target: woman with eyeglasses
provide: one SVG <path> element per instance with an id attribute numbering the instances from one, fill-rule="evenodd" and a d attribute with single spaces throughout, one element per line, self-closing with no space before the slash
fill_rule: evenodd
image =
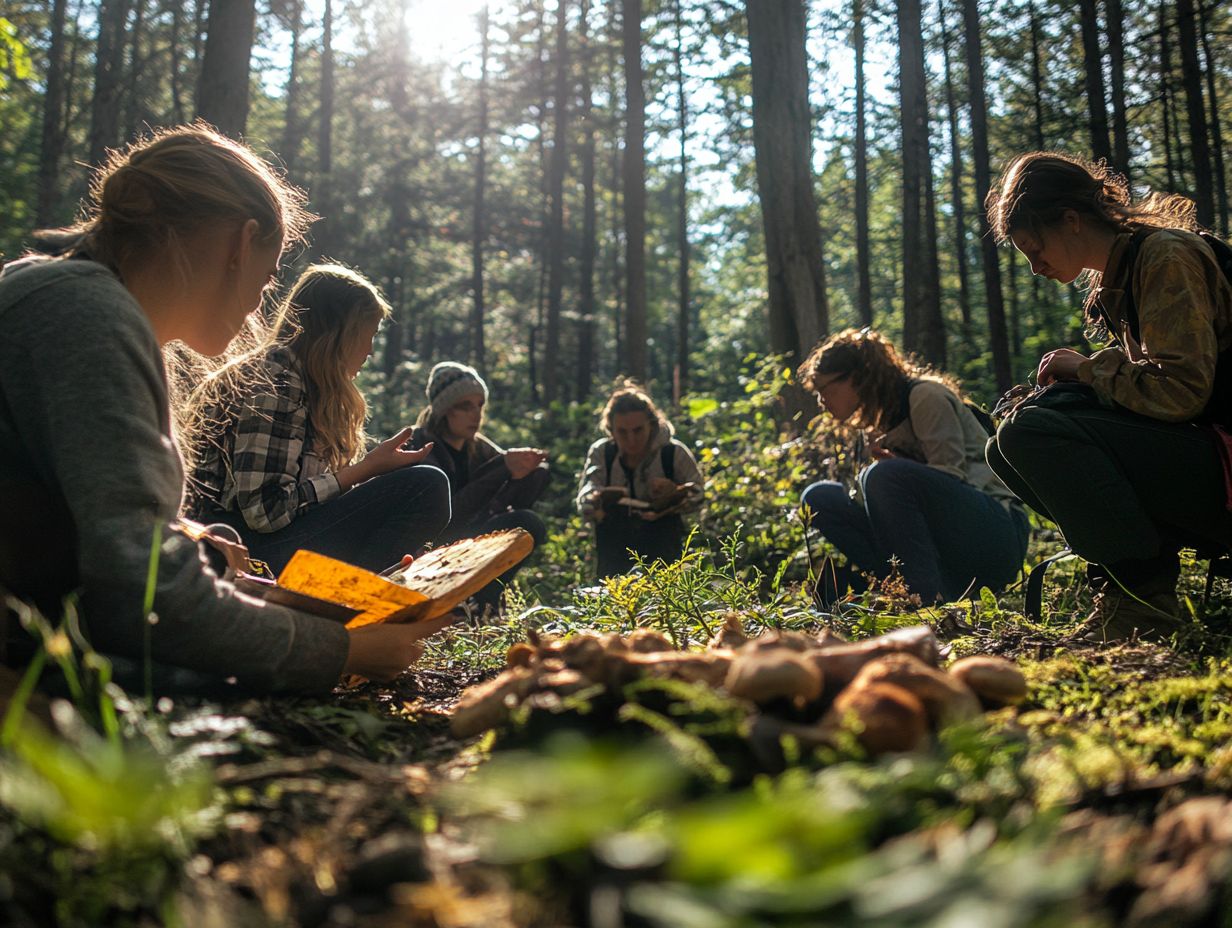
<path id="1" fill-rule="evenodd" d="M 926 604 L 957 599 L 986 587 L 1000 589 L 1015 579 L 1025 558 L 1029 529 L 1025 510 L 986 464 L 983 451 L 989 434 L 952 379 L 936 373 L 899 354 L 888 340 L 875 331 L 848 329 L 829 338 L 814 350 L 799 370 L 803 384 L 816 393 L 824 410 L 838 422 L 853 422 L 868 432 L 873 463 L 859 473 L 855 489 L 834 481 L 814 482 L 801 496 L 813 526 L 848 560 L 846 566 L 829 570 L 823 580 L 823 598 L 828 602 L 845 594 L 857 572 L 883 578 L 889 574 L 892 560 L 897 562 L 907 586 Z"/>

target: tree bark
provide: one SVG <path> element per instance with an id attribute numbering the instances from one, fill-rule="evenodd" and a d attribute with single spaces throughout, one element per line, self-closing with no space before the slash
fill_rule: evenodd
<path id="1" fill-rule="evenodd" d="M 41 138 L 37 196 L 36 221 L 41 228 L 53 225 L 59 194 L 60 165 L 64 147 L 65 72 L 64 61 L 67 0 L 54 0 L 52 8 L 51 27 Z"/>
<path id="2" fill-rule="evenodd" d="M 823 257 L 812 170 L 812 130 L 805 43 L 805 9 L 803 0 L 746 0 L 752 84 L 752 110 L 757 179 L 766 249 L 770 341 L 773 352 L 786 355 L 792 365 L 800 361 L 828 329 L 828 310 Z"/>
<path id="3" fill-rule="evenodd" d="M 291 43 L 289 68 L 285 94 L 283 142 L 280 154 L 287 173 L 292 174 L 297 163 L 303 135 L 303 126 L 300 117 L 300 46 L 303 23 L 303 0 L 291 0 L 289 8 Z"/>
<path id="4" fill-rule="evenodd" d="M 1198 43 L 1193 0 L 1176 0 L 1180 41 L 1179 45 L 1183 85 L 1185 90 L 1189 140 L 1193 166 L 1198 222 L 1209 228 L 1215 224 L 1213 178 L 1203 95 L 1201 66 L 1198 57 Z"/>
<path id="5" fill-rule="evenodd" d="M 610 273 L 613 298 L 612 304 L 613 314 L 614 367 L 617 372 L 625 370 L 625 350 L 624 321 L 625 317 L 624 276 L 621 260 L 623 239 L 623 161 L 620 141 L 621 118 L 617 108 L 613 104 L 610 117 L 611 158 L 610 235 Z M 612 32 L 608 42 L 608 101 L 615 101 L 619 98 L 618 75 L 619 70 L 618 51 L 621 41 L 614 15 L 610 24 Z"/>
<path id="6" fill-rule="evenodd" d="M 963 177 L 962 142 L 959 134 L 958 113 L 951 66 L 950 41 L 943 0 L 938 0 L 938 18 L 941 29 L 946 99 L 951 155 L 950 190 L 954 224 L 954 236 L 955 254 L 959 284 L 959 304 L 962 328 L 962 339 L 964 346 L 972 345 L 972 327 L 970 289 L 966 236 L 965 198 L 963 192 Z"/>
<path id="7" fill-rule="evenodd" d="M 568 15 L 568 0 L 557 0 L 556 68 L 553 97 L 553 145 L 551 155 L 549 183 L 550 211 L 548 233 L 549 271 L 545 355 L 548 360 L 544 368 L 544 398 L 549 404 L 558 398 L 560 375 L 561 320 L 563 296 L 564 262 L 564 183 L 568 161 L 567 147 L 569 82 Z"/>
<path id="8" fill-rule="evenodd" d="M 479 84 L 477 90 L 478 115 L 473 218 L 472 264 L 472 294 L 473 300 L 470 331 L 471 339 L 471 358 L 477 369 L 486 374 L 484 262 L 487 233 L 486 198 L 486 143 L 489 130 L 488 91 L 490 43 L 490 8 L 486 3 L 478 16 L 481 36 L 481 67 Z"/>
<path id="9" fill-rule="evenodd" d="M 1211 140 L 1213 144 L 1215 189 L 1221 231 L 1226 236 L 1229 232 L 1229 203 L 1226 179 L 1220 111 L 1215 79 L 1216 64 L 1210 42 L 1210 34 L 1206 4 L 1200 4 L 1199 9 L 1200 20 L 1199 25 L 1204 54 L 1207 94 L 1210 111 Z"/>
<path id="10" fill-rule="evenodd" d="M 255 0 L 211 0 L 205 45 L 197 95 L 197 113 L 227 135 L 239 138 L 245 132 L 249 106 L 249 83 L 250 61 L 255 29 Z"/>
<path id="11" fill-rule="evenodd" d="M 107 149 L 119 142 L 120 86 L 123 71 L 124 31 L 129 8 L 127 0 L 102 0 L 98 12 L 98 30 L 96 44 L 94 93 L 91 105 L 91 123 L 89 135 L 89 160 L 92 165 L 100 164 L 105 158 Z"/>
<path id="12" fill-rule="evenodd" d="M 1161 0 L 1158 12 L 1160 48 L 1160 96 L 1163 119 L 1165 167 L 1168 191 L 1176 191 L 1178 174 L 1173 155 L 1173 118 L 1171 94 L 1171 78 L 1172 68 L 1168 20 L 1166 3 Z"/>
<path id="13" fill-rule="evenodd" d="M 409 53 L 410 41 L 407 20 L 409 0 L 399 0 L 395 25 L 388 97 L 392 126 L 393 155 L 385 175 L 386 185 L 384 199 L 388 209 L 388 222 L 384 234 L 390 263 L 386 268 L 387 289 L 391 297 L 391 317 L 387 326 L 383 370 L 387 377 L 392 376 L 402 360 L 405 336 L 406 307 L 402 296 L 407 290 L 405 278 L 408 264 L 407 253 L 413 234 L 411 209 L 412 197 L 408 179 L 414 162 L 413 141 L 407 128 L 414 119 L 409 94 Z"/>
<path id="14" fill-rule="evenodd" d="M 647 372 L 647 313 L 645 237 L 645 96 L 641 55 L 642 35 L 642 0 L 622 0 L 622 44 L 625 76 L 626 122 L 623 174 L 623 207 L 626 242 L 626 371 L 635 379 L 644 380 Z"/>
<path id="15" fill-rule="evenodd" d="M 172 103 L 172 113 L 175 123 L 183 124 L 186 114 L 183 99 L 183 61 L 182 57 L 183 7 L 182 0 L 168 0 L 167 5 L 171 12 L 170 32 L 168 49 L 170 62 L 169 85 Z"/>
<path id="16" fill-rule="evenodd" d="M 1105 89 L 1099 40 L 1096 0 L 1078 0 L 1084 59 L 1085 86 L 1088 105 L 1088 118 L 1092 152 L 1096 159 L 1111 159 L 1111 150 L 1109 146 Z"/>
<path id="17" fill-rule="evenodd" d="M 853 30 L 852 37 L 855 55 L 855 107 L 856 111 L 855 162 L 856 179 L 855 196 L 857 283 L 857 307 L 862 325 L 871 327 L 874 322 L 871 287 L 871 260 L 869 214 L 869 193 L 867 155 L 866 91 L 864 74 L 866 45 L 864 31 L 864 0 L 853 0 Z"/>
<path id="18" fill-rule="evenodd" d="M 964 0 L 964 20 L 966 41 L 968 89 L 970 98 L 973 150 L 980 232 L 980 240 L 994 377 L 998 391 L 1004 394 L 1012 385 L 1012 372 L 998 258 L 986 212 L 983 208 L 991 183 L 980 25 L 976 0 Z"/>
<path id="19" fill-rule="evenodd" d="M 318 98 L 317 155 L 317 169 L 313 186 L 313 198 L 317 211 L 324 217 L 315 226 L 313 238 L 313 251 L 318 256 L 328 255 L 333 251 L 334 233 L 334 221 L 331 215 L 334 196 L 332 170 L 332 134 L 335 91 L 333 37 L 333 0 L 324 0 L 322 19 L 322 38 Z"/>
<path id="20" fill-rule="evenodd" d="M 578 40 L 581 66 L 580 123 L 582 127 L 581 166 L 583 193 L 583 224 L 579 268 L 579 315 L 576 396 L 580 402 L 589 395 L 593 383 L 595 362 L 594 353 L 596 309 L 594 284 L 596 256 L 597 216 L 596 207 L 596 168 L 595 163 L 596 131 L 594 123 L 592 92 L 593 51 L 589 34 L 590 0 L 581 0 L 578 25 Z"/>
<path id="21" fill-rule="evenodd" d="M 1041 30 L 1036 9 L 1034 3 L 1029 3 L 1029 26 L 1031 50 L 1031 61 L 1034 143 L 1037 151 L 1045 150 L 1043 107 L 1043 74 L 1040 37 Z"/>
<path id="22" fill-rule="evenodd" d="M 1116 168 L 1128 178 L 1131 174 L 1129 143 L 1126 111 L 1124 61 L 1123 14 L 1121 0 L 1106 0 L 1106 12 L 1108 43 L 1110 62 L 1111 95 L 1113 116 L 1113 161 Z"/>
<path id="23" fill-rule="evenodd" d="M 919 354 L 932 365 L 943 366 L 946 359 L 946 343 L 941 311 L 935 251 L 935 211 L 931 203 L 931 165 L 926 75 L 919 0 L 898 0 L 896 5 L 899 36 L 899 76 L 902 153 L 903 343 L 908 350 Z"/>
<path id="24" fill-rule="evenodd" d="M 683 25 L 682 0 L 674 0 L 674 25 L 675 29 L 674 58 L 677 98 L 677 130 L 679 137 L 679 160 L 677 216 L 677 236 L 679 244 L 677 340 L 677 354 L 673 386 L 674 400 L 677 404 L 687 390 L 689 375 L 689 346 L 691 305 L 690 286 L 690 255 L 688 201 L 688 175 L 689 163 L 687 148 L 688 111 L 686 102 L 683 63 Z"/>

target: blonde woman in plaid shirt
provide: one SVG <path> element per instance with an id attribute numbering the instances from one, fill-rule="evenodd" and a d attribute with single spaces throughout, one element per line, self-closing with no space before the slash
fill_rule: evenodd
<path id="1" fill-rule="evenodd" d="M 297 550 L 305 548 L 380 571 L 437 537 L 450 520 L 449 482 L 442 470 L 421 464 L 433 448 L 405 449 L 413 429 L 408 427 L 364 454 L 366 402 L 353 381 L 371 353 L 374 336 L 390 309 L 376 287 L 354 270 L 334 263 L 308 267 L 285 299 L 275 320 L 275 345 L 247 363 L 225 370 L 200 392 L 197 404 L 204 409 L 194 433 L 189 512 L 195 520 L 230 523 L 239 533 L 252 555 L 279 571 Z"/>

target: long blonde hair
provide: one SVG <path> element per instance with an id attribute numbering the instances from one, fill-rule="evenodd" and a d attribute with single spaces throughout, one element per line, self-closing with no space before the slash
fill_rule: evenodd
<path id="1" fill-rule="evenodd" d="M 848 378 L 859 400 L 856 424 L 863 428 L 884 432 L 893 426 L 901 406 L 904 387 L 912 381 L 925 380 L 941 383 L 957 395 L 962 396 L 960 385 L 954 378 L 931 369 L 910 356 L 901 355 L 889 340 L 874 330 L 849 328 L 830 337 L 816 347 L 801 365 L 798 372 L 799 379 L 808 390 L 817 391 L 817 380 L 826 375 L 837 375 Z"/>
<path id="2" fill-rule="evenodd" d="M 376 286 L 354 269 L 335 263 L 311 265 L 302 274 L 279 308 L 276 326 L 279 331 L 290 333 L 285 342 L 302 365 L 308 396 L 308 418 L 315 432 L 315 450 L 333 470 L 348 465 L 365 447 L 366 401 L 343 364 L 349 350 L 356 344 L 362 330 L 389 317 L 391 308 Z"/>

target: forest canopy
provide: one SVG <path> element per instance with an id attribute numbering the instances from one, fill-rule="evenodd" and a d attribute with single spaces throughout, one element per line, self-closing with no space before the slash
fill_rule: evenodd
<path id="1" fill-rule="evenodd" d="M 319 220 L 304 260 L 325 255 L 353 264 L 379 282 L 395 308 L 368 379 L 413 405 L 428 365 L 444 357 L 470 360 L 494 380 L 497 396 L 515 405 L 586 401 L 620 373 L 645 378 L 664 396 L 724 388 L 750 355 L 773 352 L 797 359 L 826 331 L 873 323 L 926 360 L 956 372 L 983 401 L 1027 375 L 1046 346 L 1084 344 L 1079 294 L 1032 276 L 1022 257 L 988 237 L 981 202 L 993 175 L 1016 152 L 1043 148 L 1108 159 L 1135 187 L 1183 192 L 1196 200 L 1201 223 L 1227 232 L 1228 202 L 1222 135 L 1228 88 L 1228 10 L 1218 2 L 1187 0 L 1125 9 L 1118 0 L 992 4 L 690 0 L 467 0 L 443 5 L 407 0 L 52 0 L 12 4 L 0 25 L 0 254 L 17 256 L 34 229 L 69 222 L 103 152 L 151 128 L 202 118 L 256 145 L 308 191 Z"/>

